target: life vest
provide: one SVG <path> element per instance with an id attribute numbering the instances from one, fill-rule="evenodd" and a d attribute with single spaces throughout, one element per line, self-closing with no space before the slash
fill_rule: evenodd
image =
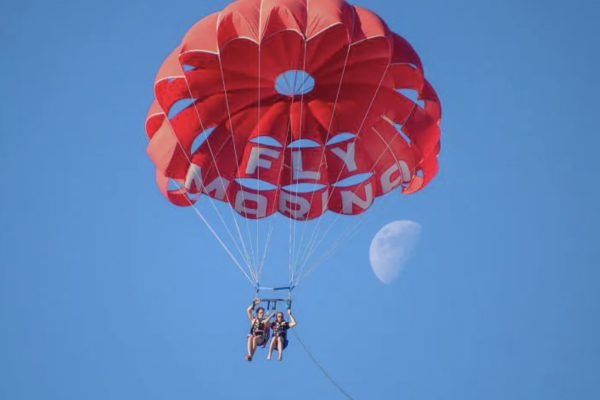
<path id="1" fill-rule="evenodd" d="M 276 321 L 272 323 L 271 327 L 273 331 L 273 336 L 276 337 L 282 337 L 285 339 L 287 335 L 287 331 L 289 328 L 289 323 L 286 321 L 281 322 L 281 323 Z"/>
<path id="2" fill-rule="evenodd" d="M 255 318 L 253 322 L 250 330 L 250 334 L 254 336 L 265 336 L 266 332 L 265 320 L 263 319 Z"/>

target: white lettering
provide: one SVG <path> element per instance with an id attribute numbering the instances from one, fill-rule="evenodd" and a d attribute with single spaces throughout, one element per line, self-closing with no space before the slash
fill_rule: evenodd
<path id="1" fill-rule="evenodd" d="M 193 193 L 201 193 L 203 184 L 201 173 L 201 167 L 197 165 L 192 163 L 189 168 L 186 177 L 185 184 L 185 188 L 188 192 Z"/>
<path id="2" fill-rule="evenodd" d="M 259 167 L 261 168 L 270 169 L 272 165 L 272 161 L 267 159 L 261 158 L 262 154 L 276 160 L 280 155 L 279 151 L 263 147 L 253 147 L 250 154 L 246 170 L 246 174 L 254 174 Z"/>
<path id="3" fill-rule="evenodd" d="M 282 191 L 279 198 L 279 211 L 290 215 L 294 218 L 299 219 L 305 218 L 310 210 L 310 202 L 306 199 L 302 197 L 290 194 Z"/>
<path id="4" fill-rule="evenodd" d="M 204 192 L 214 198 L 220 200 L 224 200 L 226 196 L 227 189 L 229 185 L 230 181 L 222 177 L 218 176 L 209 184 L 204 187 Z"/>
<path id="5" fill-rule="evenodd" d="M 266 217 L 267 204 L 268 202 L 266 197 L 262 195 L 257 193 L 246 192 L 243 190 L 237 191 L 235 202 L 235 209 L 239 212 L 244 215 L 254 215 L 258 218 Z M 248 205 L 249 202 L 251 206 Z"/>
<path id="6" fill-rule="evenodd" d="M 302 156 L 301 151 L 293 151 L 292 154 L 293 176 L 293 180 L 299 180 L 303 179 L 310 180 L 320 180 L 320 173 L 313 171 L 304 171 L 302 163 Z"/>
<path id="7" fill-rule="evenodd" d="M 341 191 L 342 207 L 342 212 L 345 214 L 353 214 L 353 205 L 356 205 L 363 210 L 369 208 L 373 201 L 373 195 L 372 184 L 368 183 L 365 187 L 365 194 L 367 198 L 363 199 L 358 196 L 352 191 Z"/>
<path id="8" fill-rule="evenodd" d="M 330 150 L 345 163 L 347 170 L 351 172 L 357 170 L 356 162 L 355 157 L 355 145 L 354 141 L 348 144 L 346 151 L 341 148 L 334 148 Z"/>
<path id="9" fill-rule="evenodd" d="M 381 176 L 380 180 L 383 193 L 387 193 L 394 189 L 402 183 L 407 183 L 411 181 L 411 176 L 409 168 L 406 162 L 401 160 L 394 164 L 384 172 Z M 392 180 L 392 175 L 399 171 L 401 172 L 396 178 Z"/>

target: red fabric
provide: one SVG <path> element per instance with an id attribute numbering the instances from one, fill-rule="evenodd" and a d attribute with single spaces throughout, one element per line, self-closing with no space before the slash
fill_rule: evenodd
<path id="1" fill-rule="evenodd" d="M 205 18 L 193 26 L 159 69 L 154 86 L 155 98 L 147 116 L 146 129 L 149 140 L 147 151 L 157 170 L 157 183 L 162 193 L 175 205 L 190 206 L 203 193 L 228 203 L 246 218 L 261 218 L 279 212 L 291 218 L 312 219 L 329 210 L 339 213 L 360 214 L 378 197 L 398 187 L 406 194 L 420 190 L 432 180 L 438 169 L 437 159 L 440 148 L 441 104 L 433 88 L 425 79 L 421 61 L 407 41 L 389 30 L 383 21 L 374 13 L 341 0 L 319 1 L 295 0 L 238 0 L 219 12 Z M 314 89 L 303 95 L 287 96 L 276 91 L 277 77 L 289 70 L 305 70 L 314 80 Z M 236 178 L 257 179 L 274 185 L 277 189 L 256 191 L 239 185 Z M 373 175 L 358 184 L 342 187 L 338 182 L 365 172 Z M 295 193 L 292 189 L 295 183 L 316 183 L 317 192 Z M 177 102 L 188 99 L 194 103 L 169 118 L 170 111 Z M 417 91 L 422 107 L 401 94 L 400 88 Z M 194 139 L 208 129 L 215 129 L 193 153 Z M 353 138 L 334 144 L 326 144 L 339 133 L 352 133 Z M 295 148 L 289 144 L 301 139 L 310 140 L 315 147 Z M 263 136 L 269 136 L 280 144 L 255 144 Z M 168 181 L 174 181 L 179 189 L 171 190 Z"/>

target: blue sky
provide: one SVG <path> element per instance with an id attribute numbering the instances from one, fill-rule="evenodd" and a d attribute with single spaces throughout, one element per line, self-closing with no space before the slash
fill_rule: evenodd
<path id="1" fill-rule="evenodd" d="M 339 254 L 311 276 L 295 293 L 295 310 L 302 338 L 340 384 L 357 399 L 599 399 L 600 316 L 597 150 L 600 143 L 597 116 L 600 58 L 595 38 L 600 6 L 593 1 L 400 1 L 356 1 L 378 13 L 416 48 L 444 105 L 441 173 L 427 189 L 410 197 L 387 195 Z M 292 339 L 284 363 L 243 362 L 247 323 L 243 311 L 254 293 L 191 212 L 168 205 L 155 187 L 152 166 L 145 153 L 144 118 L 152 97 L 152 80 L 161 61 L 196 20 L 225 6 L 226 1 L 122 1 L 0 2 L 0 177 L 3 183 L 0 211 L 0 398 L 8 400 L 133 399 L 258 399 L 261 391 L 284 390 L 288 399 L 342 398 Z M 369 240 L 385 223 L 408 218 L 423 225 L 422 239 L 406 270 L 395 284 L 384 286 L 375 279 L 368 265 Z"/>

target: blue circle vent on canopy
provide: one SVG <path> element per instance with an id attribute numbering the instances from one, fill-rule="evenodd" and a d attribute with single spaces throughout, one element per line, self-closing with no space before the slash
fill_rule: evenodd
<path id="1" fill-rule="evenodd" d="M 305 71 L 301 70 L 289 70 L 277 76 L 275 87 L 277 92 L 283 95 L 289 96 L 304 95 L 314 90 L 315 82 L 313 77 Z"/>

